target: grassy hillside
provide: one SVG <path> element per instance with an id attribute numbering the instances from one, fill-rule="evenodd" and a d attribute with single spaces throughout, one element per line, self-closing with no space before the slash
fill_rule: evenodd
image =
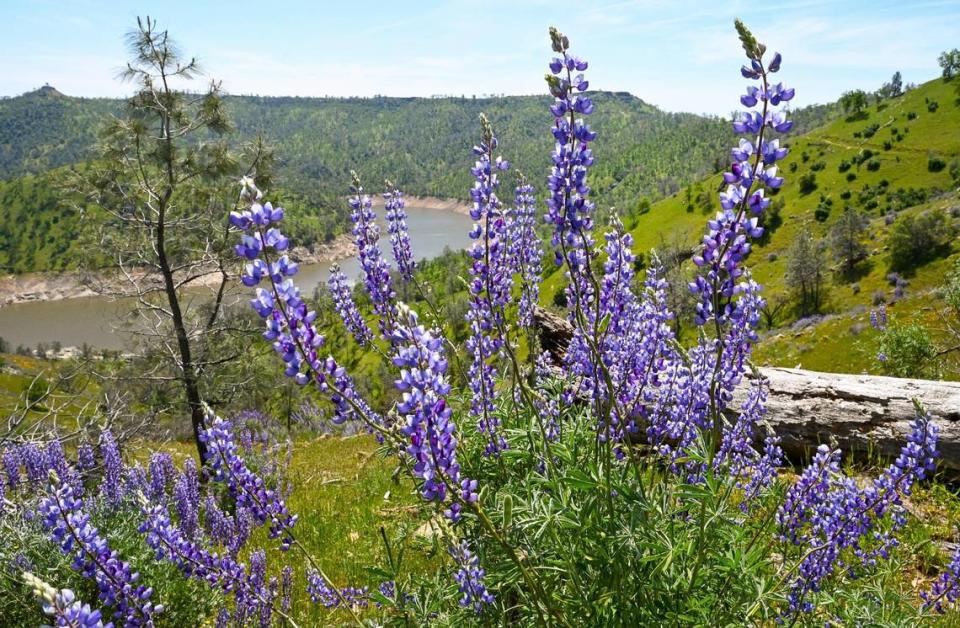
<path id="1" fill-rule="evenodd" d="M 801 230 L 810 230 L 816 239 L 823 239 L 847 206 L 864 212 L 871 219 L 866 238 L 870 256 L 858 265 L 853 277 L 843 277 L 836 266 L 829 279 L 829 291 L 822 312 L 829 317 L 818 325 L 816 320 L 800 322 L 801 330 L 779 330 L 760 346 L 758 359 L 763 363 L 841 371 L 875 371 L 870 330 L 859 336 L 875 298 L 892 299 L 893 288 L 886 277 L 891 272 L 887 239 L 891 229 L 887 216 L 894 213 L 898 219 L 936 209 L 944 209 L 955 223 L 960 213 L 960 204 L 950 166 L 960 160 L 960 107 L 956 104 L 953 85 L 935 79 L 898 98 L 883 101 L 858 114 L 840 118 L 809 133 L 786 138 L 791 152 L 780 168 L 787 181 L 773 203 L 780 205 L 780 223 L 753 250 L 747 264 L 771 301 L 789 296 L 784 281 L 788 248 Z M 692 249 L 700 239 L 707 219 L 720 208 L 716 195 L 722 179 L 714 174 L 653 205 L 650 211 L 637 218 L 632 228 L 636 251 L 647 252 L 678 233 Z M 930 318 L 937 288 L 960 251 L 954 244 L 943 255 L 903 274 L 908 281 L 906 297 L 893 306 L 894 316 Z M 543 300 L 548 303 L 564 281 L 556 273 L 548 280 Z M 782 326 L 793 324 L 798 315 L 788 306 L 776 322 Z M 801 178 L 814 176 L 815 189 L 801 191 Z M 853 339 L 859 348 L 847 349 Z M 855 325 L 855 339 L 847 330 Z M 731 131 L 728 144 L 735 139 Z"/>

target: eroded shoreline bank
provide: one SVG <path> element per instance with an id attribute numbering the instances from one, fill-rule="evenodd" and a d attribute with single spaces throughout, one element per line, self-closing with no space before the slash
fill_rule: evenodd
<path id="1" fill-rule="evenodd" d="M 21 303 L 57 301 L 67 299 L 96 297 L 106 294 L 114 296 L 134 296 L 129 279 L 118 272 L 64 271 L 0 276 L 0 308 Z M 304 247 L 296 247 L 289 252 L 294 260 L 304 265 L 328 263 L 354 256 L 356 251 L 351 234 L 340 234 L 330 242 L 308 249 Z M 470 206 L 458 200 L 428 196 L 424 197 L 406 196 L 406 205 L 410 207 L 456 213 L 463 215 L 469 214 Z M 220 279 L 219 273 L 212 269 L 210 273 L 190 283 L 196 286 L 215 285 Z M 383 199 L 378 195 L 373 198 L 375 206 L 382 207 Z M 143 281 L 146 273 L 142 273 L 135 278 Z"/>

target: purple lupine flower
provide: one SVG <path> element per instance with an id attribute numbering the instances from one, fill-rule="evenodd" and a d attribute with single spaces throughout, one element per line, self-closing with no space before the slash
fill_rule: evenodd
<path id="1" fill-rule="evenodd" d="M 66 482 L 72 485 L 77 493 L 82 495 L 83 491 L 83 485 L 81 477 L 74 467 L 69 464 L 62 446 L 59 440 L 54 439 L 47 443 L 45 450 L 45 457 L 48 470 L 53 470 L 61 480 Z"/>
<path id="2" fill-rule="evenodd" d="M 284 566 L 281 573 L 281 585 L 280 589 L 281 595 L 281 611 L 285 613 L 289 612 L 292 606 L 293 576 L 293 569 L 289 566 Z"/>
<path id="3" fill-rule="evenodd" d="M 252 624 L 254 618 L 259 621 L 262 628 L 269 628 L 276 590 L 266 578 L 266 552 L 262 549 L 258 549 L 250 554 L 249 579 L 249 586 L 260 594 L 243 600 L 243 614 L 250 619 Z"/>
<path id="4" fill-rule="evenodd" d="M 122 482 L 122 495 L 123 499 L 134 498 L 148 486 L 147 476 L 146 472 L 139 462 L 130 467 L 125 467 Z"/>
<path id="5" fill-rule="evenodd" d="M 521 289 L 518 314 L 518 324 L 522 327 L 531 327 L 533 323 L 533 311 L 539 299 L 539 287 L 542 268 L 542 249 L 540 239 L 536 231 L 536 200 L 534 194 L 534 187 L 528 183 L 522 173 L 518 172 L 515 193 L 514 206 L 508 214 L 507 228 L 509 235 L 509 258 L 515 267 L 513 271 L 519 275 Z"/>
<path id="6" fill-rule="evenodd" d="M 567 262 L 571 284 L 568 290 L 568 301 L 575 310 L 585 310 L 591 297 L 587 294 L 589 265 L 594 256 L 592 237 L 594 203 L 589 200 L 590 189 L 586 182 L 586 175 L 594 160 L 589 144 L 596 137 L 581 116 L 587 116 L 593 112 L 593 100 L 581 94 L 589 85 L 582 74 L 572 74 L 586 70 L 587 62 L 569 55 L 569 40 L 552 27 L 550 33 L 553 51 L 563 57 L 554 58 L 549 65 L 551 72 L 547 77 L 548 88 L 556 100 L 550 109 L 554 117 L 552 132 L 555 139 L 555 148 L 551 156 L 553 165 L 546 184 L 551 196 L 547 200 L 547 220 L 554 228 L 552 239 L 558 265 Z"/>
<path id="7" fill-rule="evenodd" d="M 273 347 L 286 365 L 284 373 L 300 385 L 305 385 L 313 380 L 321 391 L 328 395 L 335 408 L 334 423 L 341 423 L 352 416 L 354 406 L 361 407 L 362 402 L 357 394 L 352 380 L 343 368 L 331 357 L 322 358 L 318 353 L 326 340 L 314 324 L 316 312 L 309 310 L 293 280 L 288 276 L 279 281 L 281 273 L 272 272 L 263 277 L 269 285 L 267 289 L 258 287 L 251 306 L 266 322 L 265 339 L 272 341 Z M 275 226 L 265 233 L 264 228 L 283 219 L 283 210 L 259 202 L 263 195 L 248 177 L 242 181 L 241 199 L 251 201 L 249 209 L 231 214 L 231 223 L 245 231 L 245 238 L 254 233 L 265 245 L 258 248 L 253 258 L 262 256 L 268 267 L 275 268 L 269 257 L 288 245 Z M 371 413 L 366 416 L 374 423 L 380 420 L 377 415 Z M 389 279 L 388 268 L 385 277 Z"/>
<path id="8" fill-rule="evenodd" d="M 333 608 L 339 605 L 340 599 L 335 588 L 328 584 L 326 580 L 316 571 L 310 570 L 307 575 L 307 591 L 310 596 L 313 603 L 319 603 L 328 608 Z"/>
<path id="9" fill-rule="evenodd" d="M 102 490 L 108 504 L 117 505 L 123 497 L 123 489 L 122 480 L 124 473 L 123 462 L 116 442 L 110 430 L 105 430 L 100 436 L 99 448 L 103 464 L 103 481 Z"/>
<path id="10" fill-rule="evenodd" d="M 84 441 L 77 446 L 77 457 L 76 468 L 83 473 L 90 471 L 96 467 L 95 449 L 91 443 Z"/>
<path id="11" fill-rule="evenodd" d="M 870 311 L 870 325 L 879 331 L 884 331 L 886 328 L 888 323 L 886 305 L 882 305 L 878 308 Z"/>
<path id="12" fill-rule="evenodd" d="M 930 590 L 920 593 L 924 603 L 924 608 L 931 608 L 938 613 L 945 613 L 945 604 L 954 604 L 960 596 L 960 547 L 955 552 L 946 568 L 933 583 Z"/>
<path id="13" fill-rule="evenodd" d="M 176 473 L 172 457 L 169 453 L 163 452 L 155 452 L 150 456 L 149 467 L 149 473 L 148 494 L 151 499 L 155 501 L 162 501 L 166 499 L 168 485 L 171 483 Z"/>
<path id="14" fill-rule="evenodd" d="M 458 566 L 458 570 L 454 577 L 462 596 L 459 604 L 466 608 L 472 608 L 478 614 L 482 613 L 484 606 L 495 603 L 495 597 L 488 592 L 484 584 L 485 571 L 479 567 L 479 559 L 470 549 L 468 542 L 464 540 L 458 544 L 449 548 L 449 552 Z"/>
<path id="15" fill-rule="evenodd" d="M 287 550 L 293 541 L 291 531 L 297 520 L 297 515 L 291 515 L 282 497 L 273 490 L 266 487 L 262 478 L 249 469 L 244 460 L 239 456 L 230 423 L 210 413 L 207 420 L 207 428 L 201 432 L 200 438 L 207 446 L 207 463 L 215 481 L 225 482 L 240 507 L 248 508 L 254 519 L 260 525 L 268 523 L 270 539 L 282 536 L 280 549 Z"/>
<path id="16" fill-rule="evenodd" d="M 313 602 L 322 604 L 325 608 L 336 608 L 345 603 L 350 607 L 364 608 L 368 607 L 369 593 L 366 587 L 347 587 L 340 589 L 335 588 L 317 571 L 310 569 L 307 575 L 307 590 Z"/>
<path id="17" fill-rule="evenodd" d="M 24 573 L 23 578 L 41 601 L 43 612 L 54 621 L 54 625 L 59 627 L 84 628 L 113 628 L 112 622 L 103 623 L 101 611 L 79 601 L 73 591 L 69 589 L 57 590 L 39 578 L 30 573 Z"/>
<path id="18" fill-rule="evenodd" d="M 234 533 L 227 543 L 226 547 L 231 556 L 236 557 L 246 544 L 255 526 L 255 521 L 250 509 L 245 507 L 240 507 L 235 510 L 233 517 L 233 525 Z"/>
<path id="19" fill-rule="evenodd" d="M 416 267 L 410 243 L 406 220 L 405 203 L 402 192 L 388 180 L 385 183 L 386 190 L 383 194 L 386 220 L 388 225 L 388 231 L 394 259 L 401 277 L 405 281 L 411 281 Z"/>
<path id="20" fill-rule="evenodd" d="M 354 224 L 352 231 L 358 251 L 358 256 L 363 274 L 364 284 L 372 303 L 373 308 L 380 318 L 381 333 L 385 336 L 389 335 L 396 314 L 394 302 L 395 293 L 392 287 L 389 265 L 383 257 L 379 248 L 380 229 L 376 221 L 376 215 L 372 208 L 372 199 L 364 193 L 359 177 L 355 172 L 351 172 L 353 181 L 349 203 L 351 208 L 351 218 Z"/>
<path id="21" fill-rule="evenodd" d="M 714 469 L 719 469 L 725 465 L 728 473 L 736 480 L 737 486 L 744 491 L 744 500 L 741 505 L 744 510 L 748 509 L 751 501 L 762 489 L 770 485 L 776 477 L 776 470 L 782 462 L 782 451 L 779 446 L 779 439 L 775 436 L 769 436 L 765 439 L 763 452 L 758 452 L 753 445 L 756 430 L 765 413 L 765 402 L 768 394 L 765 381 L 758 379 L 751 388 L 747 398 L 743 403 L 737 419 L 731 428 L 724 432 L 719 450 L 713 461 Z"/>
<path id="22" fill-rule="evenodd" d="M 384 597 L 390 600 L 394 600 L 396 596 L 396 584 L 394 580 L 381 582 L 378 586 L 379 593 Z M 381 608 L 381 602 L 376 602 L 377 608 Z"/>
<path id="23" fill-rule="evenodd" d="M 268 592 L 254 586 L 252 579 L 245 566 L 232 557 L 219 555 L 202 547 L 171 522 L 165 508 L 161 505 L 145 505 L 143 509 L 143 520 L 138 530 L 145 535 L 147 545 L 154 550 L 156 560 L 166 560 L 172 563 L 188 577 L 205 582 L 212 587 L 235 596 L 238 615 L 253 606 L 270 603 Z"/>
<path id="24" fill-rule="evenodd" d="M 756 137 L 742 138 L 731 152 L 733 162 L 730 171 L 723 175 L 728 188 L 720 194 L 722 211 L 708 224 L 709 230 L 703 241 L 703 250 L 692 259 L 702 272 L 691 285 L 691 289 L 700 296 L 695 320 L 700 326 L 715 318 L 723 324 L 728 313 L 725 308 L 715 311 L 717 305 L 733 298 L 736 284 L 743 271 L 741 265 L 750 250 L 750 240 L 762 235 L 756 216 L 748 218 L 747 213 L 760 214 L 770 205 L 763 186 L 775 189 L 782 185 L 783 179 L 777 176 L 775 163 L 786 156 L 788 150 L 779 146 L 779 140 L 767 137 L 770 132 L 788 132 L 792 126 L 782 111 L 776 112 L 770 109 L 793 98 L 794 91 L 783 87 L 782 83 L 770 88 L 768 74 L 779 70 L 782 58 L 778 52 L 771 63 L 765 67 L 761 59 L 763 50 L 738 22 L 737 27 L 751 63 L 742 69 L 743 77 L 761 82 L 761 86 L 750 86 L 741 102 L 746 108 L 761 106 L 761 112 L 747 112 L 734 121 L 733 128 L 736 133 L 748 133 Z M 714 299 L 716 292 L 723 299 Z"/>
<path id="25" fill-rule="evenodd" d="M 41 501 L 39 508 L 43 524 L 63 553 L 73 558 L 72 567 L 85 577 L 94 579 L 98 587 L 100 600 L 105 604 L 116 608 L 114 616 L 123 621 L 124 626 L 152 626 L 152 615 L 162 613 L 162 605 L 154 605 L 149 601 L 153 590 L 137 583 L 139 574 L 131 570 L 127 562 L 121 560 L 115 550 L 111 550 L 107 542 L 90 522 L 90 516 L 84 512 L 84 503 L 70 484 L 61 482 L 53 472 L 50 477 L 49 495 Z"/>
<path id="26" fill-rule="evenodd" d="M 808 596 L 819 591 L 823 581 L 835 573 L 839 565 L 852 573 L 853 567 L 842 559 L 842 553 L 849 549 L 865 565 L 872 565 L 878 556 L 885 557 L 890 547 L 896 544 L 891 534 L 876 531 L 879 520 L 890 514 L 894 531 L 906 524 L 902 511 L 902 495 L 909 495 L 913 484 L 929 476 L 935 467 L 937 436 L 937 428 L 919 405 L 916 418 L 900 456 L 871 486 L 861 489 L 855 481 L 839 472 L 839 452 L 831 452 L 823 445 L 795 486 L 791 488 L 777 516 L 782 538 L 806 550 L 797 568 L 797 576 L 791 584 L 786 615 L 812 611 L 814 607 Z M 872 537 L 880 546 L 872 550 L 865 549 L 862 542 Z"/>
<path id="27" fill-rule="evenodd" d="M 49 468 L 46 456 L 42 448 L 36 443 L 29 442 L 19 446 L 19 456 L 23 463 L 26 474 L 27 481 L 33 484 L 38 484 L 46 481 Z"/>
<path id="28" fill-rule="evenodd" d="M 424 482 L 420 492 L 426 500 L 444 502 L 447 497 L 447 484 L 464 487 L 457 456 L 456 426 L 451 418 L 452 412 L 446 401 L 450 388 L 446 378 L 447 364 L 442 339 L 419 324 L 416 313 L 402 305 L 398 309 L 399 318 L 391 339 L 396 351 L 392 362 L 401 370 L 396 386 L 402 393 L 401 401 L 397 405 L 397 412 L 406 421 L 400 431 L 410 439 L 406 451 L 414 460 L 413 473 Z M 471 485 L 474 490 L 462 491 L 460 497 L 465 501 L 475 501 L 475 483 Z M 459 517 L 460 504 L 456 503 L 451 506 L 450 517 L 455 520 Z"/>
<path id="29" fill-rule="evenodd" d="M 178 524 L 180 528 L 188 537 L 192 537 L 198 529 L 199 505 L 200 500 L 199 491 L 199 480 L 195 464 L 191 458 L 185 462 L 183 469 L 174 482 L 173 495 L 173 501 L 178 517 Z"/>
<path id="30" fill-rule="evenodd" d="M 481 114 L 482 142 L 472 150 L 478 159 L 470 172 L 476 177 L 471 193 L 473 204 L 470 215 L 475 222 L 469 236 L 475 241 L 468 252 L 472 260 L 470 271 L 472 277 L 469 283 L 470 307 L 466 317 L 472 331 L 465 346 L 473 358 L 468 374 L 472 395 L 470 415 L 478 423 L 478 430 L 487 436 L 486 455 L 496 455 L 508 446 L 500 431 L 500 420 L 497 416 L 494 401 L 494 385 L 497 369 L 493 362 L 502 350 L 504 339 L 501 334 L 504 321 L 504 309 L 511 299 L 513 269 L 509 256 L 509 240 L 505 216 L 497 194 L 499 186 L 498 172 L 508 169 L 509 163 L 495 155 L 497 141 L 487 117 Z"/>
<path id="31" fill-rule="evenodd" d="M 9 489 L 14 491 L 21 482 L 21 476 L 20 472 L 21 464 L 20 450 L 16 447 L 8 447 L 4 449 L 2 456 L 2 462 L 6 477 L 6 484 Z"/>
<path id="32" fill-rule="evenodd" d="M 216 498 L 212 495 L 208 495 L 204 504 L 204 525 L 207 535 L 214 544 L 226 546 L 235 536 L 235 531 L 234 518 L 220 508 Z"/>
<path id="33" fill-rule="evenodd" d="M 345 275 L 340 269 L 339 265 L 335 264 L 330 269 L 328 284 L 335 310 L 339 314 L 347 329 L 361 346 L 366 346 L 373 338 L 373 334 L 360 312 L 353 298 L 352 291 Z"/>

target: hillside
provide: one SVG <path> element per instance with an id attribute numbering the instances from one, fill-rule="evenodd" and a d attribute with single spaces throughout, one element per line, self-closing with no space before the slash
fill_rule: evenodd
<path id="1" fill-rule="evenodd" d="M 364 99 L 241 97 L 226 98 L 236 128 L 230 139 L 238 144 L 261 135 L 278 151 L 278 185 L 287 201 L 295 202 L 312 217 L 313 240 L 326 241 L 346 229 L 346 212 L 334 199 L 347 188 L 351 168 L 360 172 L 374 191 L 383 177 L 390 177 L 409 193 L 466 199 L 471 184 L 470 168 L 480 112 L 485 112 L 496 127 L 505 157 L 517 168 L 531 174 L 546 171 L 551 145 L 547 97 L 457 98 L 374 98 Z M 0 242 L 0 267 L 9 272 L 60 270 L 78 265 L 77 216 L 59 200 L 56 188 L 64 176 L 55 169 L 90 160 L 98 126 L 123 107 L 120 100 L 70 98 L 50 87 L 0 101 Z M 634 212 L 643 198 L 656 199 L 713 170 L 727 140 L 726 124 L 718 119 L 663 112 L 626 93 L 594 93 L 597 110 L 592 123 L 603 139 L 597 146 L 598 164 L 594 184 L 601 207 L 617 206 L 621 211 Z"/>
<path id="2" fill-rule="evenodd" d="M 120 111 L 121 102 L 113 99 L 91 99 L 66 97 L 54 88 L 47 86 L 17 97 L 0 99 L 0 179 L 7 179 L 28 174 L 36 174 L 53 168 L 78 162 L 89 157 L 89 150 L 96 138 L 96 132 L 107 116 Z"/>
<path id="3" fill-rule="evenodd" d="M 294 188 L 308 190 L 318 187 L 344 188 L 351 168 L 367 174 L 374 181 L 389 176 L 415 194 L 466 198 L 472 160 L 469 149 L 476 141 L 479 114 L 484 111 L 494 124 L 506 157 L 532 174 L 547 168 L 552 140 L 549 134 L 548 97 L 526 96 L 487 98 L 321 98 L 233 96 L 226 99 L 235 127 L 234 140 L 239 143 L 261 134 L 278 150 L 281 173 Z M 604 139 L 598 145 L 597 192 L 609 203 L 635 202 L 638 196 L 658 197 L 677 190 L 680 184 L 709 172 L 724 152 L 726 125 L 716 118 L 662 112 L 628 93 L 592 93 L 598 108 L 592 124 Z M 50 87 L 0 101 L 0 180 L 39 172 L 89 159 L 99 124 L 123 108 L 120 100 L 71 98 Z"/>
<path id="4" fill-rule="evenodd" d="M 759 347 L 758 359 L 763 363 L 843 372 L 878 371 L 872 356 L 875 352 L 867 319 L 869 309 L 882 300 L 889 303 L 894 317 L 933 319 L 935 292 L 960 250 L 954 243 L 934 257 L 899 275 L 907 281 L 905 296 L 897 298 L 888 276 L 892 272 L 887 239 L 896 222 L 932 210 L 944 210 L 956 226 L 960 211 L 957 182 L 951 172 L 960 157 L 960 112 L 952 86 L 938 79 L 919 86 L 902 96 L 869 106 L 864 112 L 836 120 L 805 135 L 788 137 L 791 152 L 781 168 L 787 182 L 773 202 L 779 206 L 780 221 L 753 250 L 748 263 L 770 302 L 790 298 L 784 281 L 788 248 L 802 230 L 809 230 L 817 241 L 825 241 L 832 225 L 847 207 L 864 212 L 870 221 L 865 238 L 869 256 L 858 264 L 852 276 L 843 276 L 832 260 L 826 300 L 820 311 L 827 317 L 807 319 L 787 330 L 774 331 Z M 678 234 L 691 249 L 701 237 L 705 217 L 718 210 L 717 191 L 721 178 L 714 174 L 653 205 L 650 211 L 637 219 L 632 228 L 636 250 L 646 252 Z M 789 301 L 775 321 L 777 326 L 793 325 L 799 316 L 795 302 Z M 545 298 L 549 300 L 561 282 L 554 276 Z M 801 180 L 812 176 L 814 188 L 801 188 Z"/>

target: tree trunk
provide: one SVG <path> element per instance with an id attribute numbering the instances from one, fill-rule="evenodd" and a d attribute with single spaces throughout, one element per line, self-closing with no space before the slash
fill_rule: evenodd
<path id="1" fill-rule="evenodd" d="M 171 194 L 169 190 L 162 200 L 155 232 L 155 246 L 160 270 L 164 284 L 164 289 L 170 310 L 180 357 L 180 366 L 185 395 L 190 413 L 194 438 L 201 464 L 206 460 L 207 447 L 200 437 L 206 419 L 199 388 L 199 378 L 192 356 L 191 347 L 176 288 L 173 271 L 166 254 L 165 222 L 166 216 L 166 204 Z"/>
<path id="2" fill-rule="evenodd" d="M 872 456 L 888 458 L 897 456 L 905 443 L 915 412 L 912 399 L 921 401 L 939 428 L 940 468 L 953 477 L 960 477 L 960 382 L 950 382 L 863 375 L 825 373 L 789 368 L 766 367 L 758 369 L 760 376 L 766 379 L 769 388 L 766 421 L 781 439 L 785 454 L 795 459 L 802 459 L 821 443 L 836 444 L 848 455 L 863 460 Z M 541 342 L 556 364 L 560 364 L 572 334 L 572 327 L 567 320 L 538 307 L 534 314 L 541 337 Z M 735 392 L 728 414 L 734 416 L 747 395 L 753 381 L 746 377 Z M 757 436 L 761 442 L 765 435 L 762 431 Z"/>

